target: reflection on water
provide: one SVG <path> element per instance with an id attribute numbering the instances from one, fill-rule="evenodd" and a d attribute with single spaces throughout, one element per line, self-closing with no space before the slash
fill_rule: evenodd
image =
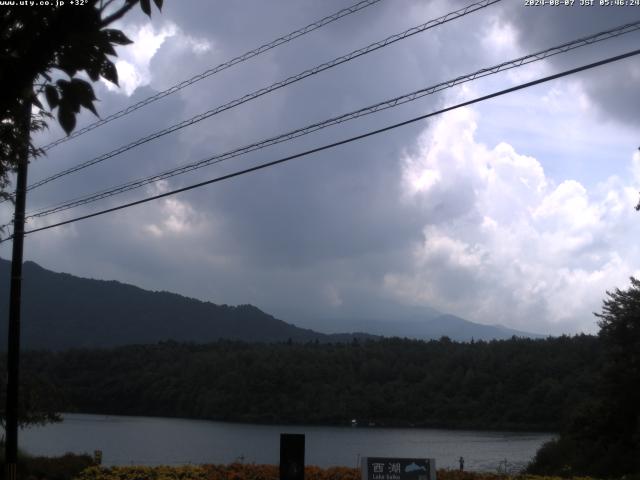
<path id="1" fill-rule="evenodd" d="M 239 462 L 277 464 L 279 457 L 279 433 L 306 433 L 306 463 L 325 467 L 338 465 L 356 467 L 361 456 L 434 457 L 438 468 L 458 468 L 458 458 L 463 455 L 467 470 L 492 471 L 505 468 L 512 470 L 522 468 L 532 457 L 540 445 L 551 438 L 552 434 L 445 430 L 437 429 L 366 428 L 237 424 L 183 419 L 66 414 L 62 423 L 27 429 L 20 432 L 20 446 L 29 453 L 40 455 L 59 455 L 66 452 L 91 453 L 95 450 L 103 450 L 103 463 L 107 465 L 139 465 L 221 463 Z"/>

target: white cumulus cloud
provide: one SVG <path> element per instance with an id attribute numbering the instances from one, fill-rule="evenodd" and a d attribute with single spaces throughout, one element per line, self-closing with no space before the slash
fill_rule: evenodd
<path id="1" fill-rule="evenodd" d="M 636 152 L 630 160 L 634 179 L 607 178 L 590 191 L 577 180 L 552 181 L 536 158 L 519 153 L 509 144 L 502 142 L 491 148 L 475 139 L 478 116 L 472 109 L 462 109 L 441 118 L 420 136 L 416 151 L 405 156 L 403 178 L 406 200 L 429 212 L 429 221 L 423 230 L 423 239 L 413 252 L 413 266 L 408 270 L 389 272 L 384 279 L 385 288 L 407 303 L 428 305 L 485 323 L 500 323 L 524 329 L 536 329 L 547 323 L 550 331 L 594 331 L 596 327 L 592 312 L 599 311 L 605 290 L 626 286 L 630 275 L 637 274 L 640 252 L 627 242 L 640 234 L 640 223 L 633 209 L 631 181 L 638 181 L 640 157 Z"/>

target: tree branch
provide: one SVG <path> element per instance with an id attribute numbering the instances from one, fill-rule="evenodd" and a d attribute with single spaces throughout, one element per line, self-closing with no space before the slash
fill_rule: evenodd
<path id="1" fill-rule="evenodd" d="M 118 10 L 101 21 L 101 28 L 107 26 L 117 20 L 121 18 L 132 8 L 138 3 L 137 0 L 127 0 L 127 4 L 126 4 Z"/>
<path id="2" fill-rule="evenodd" d="M 103 3 L 103 0 L 101 0 L 100 11 L 102 12 L 109 7 L 109 5 L 113 3 L 116 0 L 105 0 L 107 1 Z"/>

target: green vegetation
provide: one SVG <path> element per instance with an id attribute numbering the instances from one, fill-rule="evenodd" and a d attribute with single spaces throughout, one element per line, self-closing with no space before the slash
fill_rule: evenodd
<path id="1" fill-rule="evenodd" d="M 640 281 L 632 277 L 630 289 L 623 291 L 616 289 L 613 293 L 607 292 L 608 297 L 604 302 L 599 324 L 600 328 L 599 339 L 602 346 L 603 355 L 597 375 L 596 387 L 573 413 L 560 437 L 542 447 L 529 469 L 533 473 L 543 474 L 561 472 L 571 476 L 584 474 L 608 477 L 618 477 L 631 474 L 640 475 Z"/>
<path id="2" fill-rule="evenodd" d="M 84 8 L 58 8 L 0 8 L 0 141 L 0 199 L 9 199 L 10 172 L 15 171 L 26 148 L 31 159 L 44 153 L 32 144 L 30 134 L 45 128 L 53 110 L 57 110 L 58 121 L 68 135 L 74 129 L 77 116 L 83 107 L 97 115 L 94 103 L 96 99 L 91 83 L 79 78 L 83 72 L 94 82 L 98 81 L 101 77 L 117 85 L 118 79 L 116 67 L 111 57 L 116 56 L 115 46 L 133 43 L 119 30 L 106 27 L 120 19 L 138 3 L 147 15 L 151 15 L 150 0 L 127 0 L 117 5 L 96 0 L 88 0 L 82 3 Z M 44 92 L 50 111 L 46 110 L 37 96 Z M 159 10 L 163 0 L 153 0 Z M 35 113 L 31 113 L 31 105 L 38 107 Z M 67 77 L 55 79 L 61 74 Z"/>
<path id="3" fill-rule="evenodd" d="M 163 480 L 167 479 L 180 480 L 279 480 L 279 466 L 271 465 L 249 465 L 236 463 L 229 465 L 210 465 L 171 467 L 166 466 L 154 467 L 91 467 L 85 470 L 76 480 Z M 481 473 L 441 469 L 437 471 L 437 480 L 561 480 L 557 477 L 548 477 L 529 475 L 508 476 L 503 474 Z M 355 468 L 339 467 L 321 468 L 314 466 L 305 466 L 305 480 L 359 480 L 361 476 L 359 470 Z M 592 480 L 587 477 L 574 480 Z"/>
<path id="4" fill-rule="evenodd" d="M 529 474 L 573 476 L 588 475 L 603 478 L 639 475 L 640 471 L 640 281 L 633 279 L 629 290 L 609 293 L 599 317 L 600 335 L 536 339 L 514 338 L 502 341 L 458 343 L 445 338 L 427 342 L 396 338 L 346 343 L 289 342 L 268 344 L 225 341 L 203 344 L 169 342 L 104 349 L 69 350 L 64 352 L 30 351 L 23 356 L 24 390 L 30 412 L 66 411 L 108 414 L 171 416 L 235 421 L 294 423 L 346 424 L 356 417 L 361 424 L 429 426 L 489 429 L 529 429 L 561 431 L 561 436 L 543 446 L 530 466 Z"/>
<path id="5" fill-rule="evenodd" d="M 540 340 L 516 339 L 505 341 L 458 343 L 445 339 L 427 342 L 397 339 L 345 344 L 295 343 L 257 344 L 223 341 L 206 345 L 182 344 L 168 342 L 155 345 L 121 347 L 108 350 L 74 350 L 63 352 L 29 352 L 23 358 L 24 378 L 47 383 L 52 390 L 48 398 L 58 398 L 61 411 L 109 414 L 171 416 L 253 422 L 266 422 L 346 424 L 353 418 L 379 425 L 443 426 L 464 428 L 557 430 L 576 404 L 580 403 L 594 386 L 595 373 L 601 353 L 598 339 L 590 335 Z"/>
<path id="6" fill-rule="evenodd" d="M 24 349 L 60 350 L 83 347 L 98 348 L 137 344 L 152 344 L 170 339 L 174 341 L 207 343 L 221 338 L 265 342 L 293 340 L 302 342 L 318 339 L 325 342 L 351 341 L 352 335 L 326 335 L 298 327 L 279 320 L 251 305 L 230 306 L 213 304 L 167 292 L 154 292 L 118 282 L 86 279 L 47 270 L 32 262 L 25 262 L 24 269 L 21 344 Z M 7 343 L 8 295 L 0 295 L 0 350 L 5 350 Z M 10 262 L 0 259 L 0 291 L 9 291 Z"/>
<path id="7" fill-rule="evenodd" d="M 55 397 L 58 389 L 52 386 L 51 383 L 41 378 L 33 378 L 23 381 L 19 391 L 20 399 L 18 414 L 18 426 L 21 428 L 38 425 L 43 425 L 47 423 L 61 421 L 61 416 L 57 413 L 61 404 L 55 401 Z M 5 426 L 6 386 L 7 385 L 6 376 L 6 368 L 3 363 L 3 370 L 0 375 L 0 382 L 2 382 L 2 387 L 0 387 L 0 426 L 4 432 Z"/>
<path id="8" fill-rule="evenodd" d="M 28 455 L 20 451 L 18 453 L 18 477 L 26 479 L 61 480 L 71 480 L 77 478 L 81 473 L 94 465 L 94 459 L 88 455 L 80 455 L 69 453 L 59 457 L 45 457 Z M 5 461 L 5 446 L 3 441 L 0 441 L 0 464 L 4 465 Z M 5 473 L 4 469 L 0 469 L 0 479 L 4 478 Z"/>

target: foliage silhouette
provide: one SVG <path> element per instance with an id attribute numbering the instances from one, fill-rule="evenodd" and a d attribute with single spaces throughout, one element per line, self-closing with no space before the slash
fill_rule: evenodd
<path id="1" fill-rule="evenodd" d="M 563 420 L 594 386 L 594 378 L 600 355 L 600 342 L 595 336 L 581 336 L 536 340 L 515 338 L 505 341 L 462 343 L 444 340 L 424 342 L 398 338 L 337 344 L 305 343 L 253 344 L 229 341 L 200 345 L 171 342 L 106 349 L 86 349 L 61 352 L 29 352 L 22 357 L 25 375 L 49 380 L 60 396 L 65 412 L 183 417 L 265 423 L 347 424 L 355 417 L 362 424 L 374 423 L 379 426 L 436 426 L 461 428 L 559 430 Z"/>
<path id="2" fill-rule="evenodd" d="M 576 411 L 559 438 L 543 446 L 529 468 L 530 472 L 539 474 L 592 475 L 603 477 L 616 477 L 640 473 L 640 281 L 632 277 L 630 287 L 626 290 L 617 289 L 613 292 L 607 292 L 607 298 L 603 301 L 602 313 L 596 313 L 600 325 L 599 339 L 602 346 L 603 357 L 597 372 L 597 383 Z"/>
<path id="3" fill-rule="evenodd" d="M 53 118 L 52 111 L 57 109 L 57 120 L 68 135 L 74 128 L 77 115 L 83 107 L 98 115 L 94 105 L 96 99 L 91 83 L 76 76 L 84 71 L 92 82 L 104 78 L 118 85 L 117 71 L 110 57 L 116 55 L 114 45 L 125 45 L 131 42 L 120 30 L 106 28 L 138 4 L 147 15 L 151 15 L 150 0 L 89 0 L 83 5 L 63 5 L 59 7 L 51 5 L 7 6 L 0 11 L 0 198 L 10 199 L 11 195 L 6 190 L 10 183 L 9 174 L 25 157 L 25 151 L 32 159 L 44 153 L 32 145 L 31 134 L 46 127 L 48 119 Z M 26 396 L 20 406 L 18 423 L 22 426 L 57 419 L 53 410 L 33 410 L 34 406 L 29 403 L 34 397 Z M 38 97 L 44 95 L 49 106 L 47 111 Z M 159 10 L 162 6 L 162 0 L 153 0 Z M 4 425 L 4 412 L 0 411 L 0 421 Z M 21 385 L 22 391 L 29 386 Z"/>
<path id="4" fill-rule="evenodd" d="M 84 5 L 13 7 L 8 6 L 0 11 L 0 197 L 11 198 L 5 189 L 9 186 L 9 173 L 15 169 L 22 150 L 28 148 L 32 159 L 42 154 L 31 142 L 30 134 L 46 127 L 52 111 L 57 109 L 57 120 L 68 135 L 75 128 L 77 115 L 83 107 L 98 115 L 93 102 L 96 100 L 91 83 L 77 76 L 83 71 L 94 83 L 101 77 L 117 85 L 118 79 L 116 68 L 110 57 L 117 55 L 114 46 L 132 43 L 120 30 L 107 28 L 138 4 L 147 15 L 151 15 L 150 0 L 88 0 Z M 25 122 L 25 108 L 30 109 L 30 105 L 37 107 L 29 122 Z M 46 98 L 49 110 L 45 109 L 39 98 L 40 93 Z M 162 0 L 153 0 L 159 10 L 162 6 Z"/>

